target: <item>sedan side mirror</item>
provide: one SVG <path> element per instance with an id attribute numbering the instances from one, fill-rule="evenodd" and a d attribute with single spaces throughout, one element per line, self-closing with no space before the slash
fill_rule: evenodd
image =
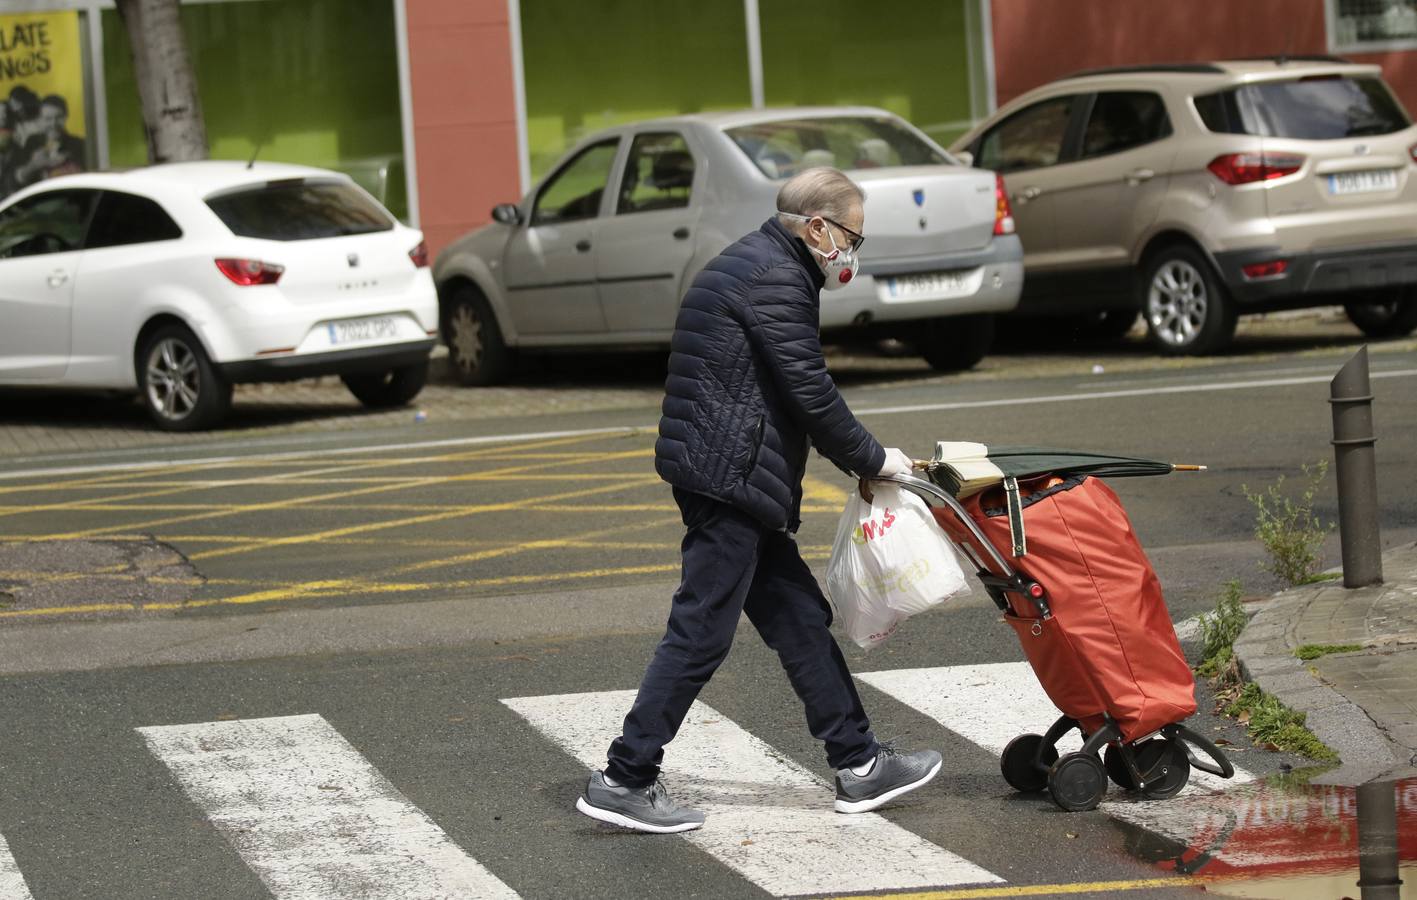
<path id="1" fill-rule="evenodd" d="M 522 217 L 518 206 L 509 203 L 497 204 L 492 211 L 492 218 L 496 221 L 508 225 L 517 225 L 521 223 Z"/>
<path id="2" fill-rule="evenodd" d="M 974 165 L 974 158 L 972 153 L 967 150 L 963 150 L 952 153 L 952 156 L 964 166 L 971 167 Z"/>

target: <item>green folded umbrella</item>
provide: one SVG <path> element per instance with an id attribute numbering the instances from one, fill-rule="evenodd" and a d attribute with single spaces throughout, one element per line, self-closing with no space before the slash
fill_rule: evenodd
<path id="1" fill-rule="evenodd" d="M 1008 476 L 1021 479 L 1044 474 L 1070 475 L 1082 474 L 1100 477 L 1124 477 L 1167 474 L 1179 470 L 1202 470 L 1203 466 L 1180 465 L 1149 459 L 1101 453 L 1053 448 L 938 441 L 934 456 L 925 467 L 932 481 L 957 496 L 967 496 L 1001 482 Z"/>

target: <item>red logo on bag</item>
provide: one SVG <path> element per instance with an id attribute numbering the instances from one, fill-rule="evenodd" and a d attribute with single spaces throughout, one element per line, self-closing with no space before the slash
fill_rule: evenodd
<path id="1" fill-rule="evenodd" d="M 860 545 L 883 536 L 888 529 L 895 523 L 896 519 L 889 508 L 885 508 L 883 517 L 880 521 L 868 520 L 864 522 L 854 530 L 851 536 L 852 542 Z"/>

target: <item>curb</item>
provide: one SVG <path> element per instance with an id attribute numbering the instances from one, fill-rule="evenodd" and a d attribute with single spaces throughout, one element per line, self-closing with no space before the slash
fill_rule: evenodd
<path id="1" fill-rule="evenodd" d="M 1282 592 L 1259 604 L 1233 646 L 1243 676 L 1290 708 L 1306 715 L 1306 726 L 1319 740 L 1339 754 L 1342 764 L 1312 780 L 1314 784 L 1351 785 L 1362 784 L 1410 765 L 1409 754 L 1386 736 L 1363 709 L 1317 677 L 1293 654 L 1297 645 L 1291 632 L 1301 613 L 1321 588 L 1309 585 Z"/>

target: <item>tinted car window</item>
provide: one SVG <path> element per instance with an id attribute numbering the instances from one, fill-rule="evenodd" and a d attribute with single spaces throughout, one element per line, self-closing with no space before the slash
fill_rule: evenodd
<path id="1" fill-rule="evenodd" d="M 33 195 L 12 205 L 0 214 L 0 259 L 40 255 L 80 249 L 87 229 L 96 191 L 90 190 L 55 190 Z"/>
<path id="2" fill-rule="evenodd" d="M 695 165 L 694 160 L 682 135 L 675 133 L 639 134 L 632 144 L 623 179 L 617 209 L 619 214 L 685 207 L 689 205 Z"/>
<path id="3" fill-rule="evenodd" d="M 618 139 L 591 145 L 582 151 L 556 174 L 543 188 L 537 198 L 532 217 L 532 226 L 592 218 L 598 215 L 603 195 L 618 146 Z"/>
<path id="4" fill-rule="evenodd" d="M 1380 79 L 1321 76 L 1288 81 L 1252 84 L 1195 99 L 1196 108 L 1207 128 L 1218 133 L 1241 133 L 1272 137 L 1317 140 L 1331 140 L 1390 133 L 1408 128 L 1411 122 Z"/>
<path id="5" fill-rule="evenodd" d="M 1086 158 L 1116 153 L 1153 142 L 1172 133 L 1162 98 L 1152 92 L 1105 92 L 1097 95 L 1084 134 L 1082 155 Z"/>
<path id="6" fill-rule="evenodd" d="M 1064 97 L 1042 101 L 1011 116 L 989 131 L 981 138 L 976 159 L 977 166 L 1001 173 L 1054 165 L 1061 158 L 1068 125 L 1076 97 Z"/>
<path id="7" fill-rule="evenodd" d="M 934 165 L 949 164 L 945 156 L 915 133 L 890 118 L 855 116 L 773 121 L 726 129 L 726 133 L 738 148 L 769 178 L 789 178 L 808 168 L 826 166 L 849 170 L 894 166 Z"/>
<path id="8" fill-rule="evenodd" d="M 295 179 L 274 182 L 206 198 L 207 205 L 235 235 L 272 240 L 291 241 L 325 238 L 392 230 L 394 221 L 383 209 L 352 185 L 342 182 Z"/>
<path id="9" fill-rule="evenodd" d="M 182 237 L 182 231 L 158 203 L 148 198 L 114 191 L 104 191 L 100 198 L 85 246 L 90 249 L 172 240 Z"/>

